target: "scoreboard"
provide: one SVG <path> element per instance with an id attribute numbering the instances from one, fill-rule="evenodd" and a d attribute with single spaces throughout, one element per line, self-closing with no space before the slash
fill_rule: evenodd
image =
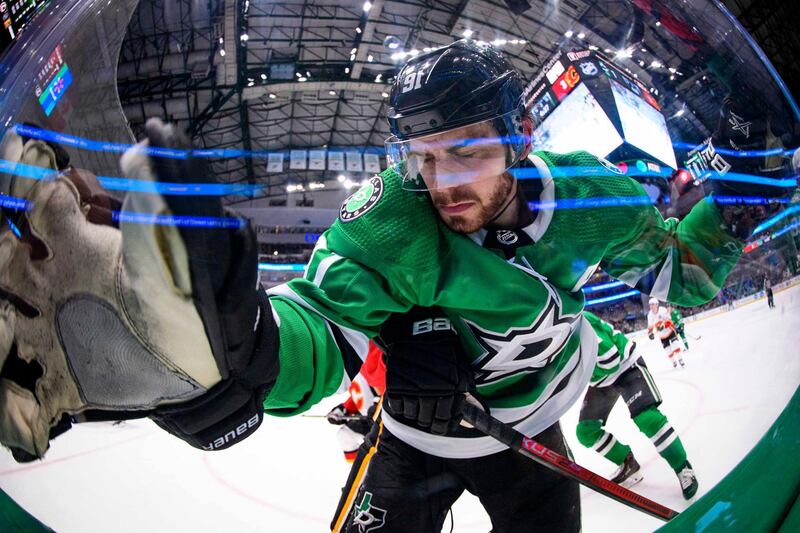
<path id="1" fill-rule="evenodd" d="M 675 169 L 677 164 L 667 124 L 658 102 L 643 84 L 620 69 L 601 54 L 588 50 L 578 50 L 555 55 L 545 66 L 541 73 L 528 84 L 524 93 L 534 124 L 533 142 L 536 149 L 563 152 L 585 150 L 597 156 L 616 162 L 643 158 L 657 167 L 661 165 Z"/>
<path id="2" fill-rule="evenodd" d="M 52 0 L 0 0 L 0 19 L 2 22 L 2 28 L 0 31 L 0 55 L 15 41 L 20 33 L 41 8 Z"/>

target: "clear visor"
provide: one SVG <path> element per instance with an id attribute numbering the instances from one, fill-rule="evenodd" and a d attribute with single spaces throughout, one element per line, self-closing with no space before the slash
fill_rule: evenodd
<path id="1" fill-rule="evenodd" d="M 513 146 L 522 140 L 519 136 L 511 137 L 499 135 L 495 125 L 505 123 L 512 117 L 513 112 L 505 116 L 499 116 L 476 123 L 446 131 L 406 140 L 399 140 L 395 137 L 389 138 L 385 143 L 388 166 L 393 168 L 401 176 L 404 190 L 431 190 L 448 188 L 496 178 L 502 175 L 517 162 Z"/>

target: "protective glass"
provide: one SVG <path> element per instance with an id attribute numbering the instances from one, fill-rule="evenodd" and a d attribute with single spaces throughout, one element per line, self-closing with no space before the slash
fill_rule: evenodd
<path id="1" fill-rule="evenodd" d="M 495 125 L 506 123 L 516 111 L 507 114 L 443 132 L 406 140 L 399 140 L 394 136 L 385 141 L 387 165 L 394 168 L 401 176 L 404 190 L 426 190 L 443 189 L 477 182 L 498 177 L 517 162 L 513 148 L 520 141 L 519 136 L 500 136 Z"/>

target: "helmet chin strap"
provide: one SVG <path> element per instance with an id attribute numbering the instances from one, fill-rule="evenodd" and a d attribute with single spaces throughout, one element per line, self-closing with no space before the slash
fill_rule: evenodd
<path id="1" fill-rule="evenodd" d="M 512 188 L 506 200 L 496 213 L 490 220 L 486 222 L 485 227 L 488 227 L 505 213 L 510 206 L 516 202 L 513 201 L 517 198 L 518 188 L 518 183 L 516 179 L 512 178 L 513 182 Z"/>

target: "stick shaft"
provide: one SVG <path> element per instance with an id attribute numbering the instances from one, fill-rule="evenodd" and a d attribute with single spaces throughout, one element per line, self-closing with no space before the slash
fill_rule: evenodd
<path id="1" fill-rule="evenodd" d="M 496 419 L 474 405 L 465 402 L 462 408 L 464 419 L 484 434 L 492 437 L 517 452 L 552 470 L 563 474 L 594 490 L 623 504 L 657 518 L 668 521 L 677 516 L 677 512 L 621 486 L 585 468 L 517 431 L 510 426 Z"/>

